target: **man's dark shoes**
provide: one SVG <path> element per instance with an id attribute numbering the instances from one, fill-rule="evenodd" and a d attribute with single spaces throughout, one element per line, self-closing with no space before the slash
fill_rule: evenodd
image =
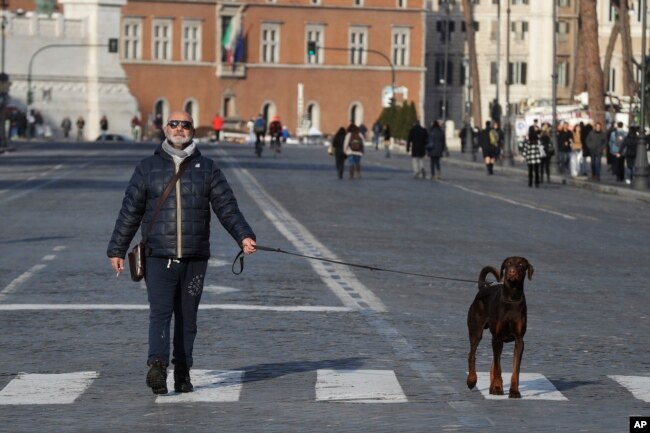
<path id="1" fill-rule="evenodd" d="M 176 363 L 174 370 L 174 389 L 176 392 L 187 393 L 193 391 L 193 385 L 192 385 L 189 371 L 189 367 L 183 363 Z"/>
<path id="2" fill-rule="evenodd" d="M 146 377 L 146 382 L 147 386 L 151 388 L 154 394 L 168 394 L 167 381 L 167 366 L 161 361 L 157 360 L 152 363 Z"/>

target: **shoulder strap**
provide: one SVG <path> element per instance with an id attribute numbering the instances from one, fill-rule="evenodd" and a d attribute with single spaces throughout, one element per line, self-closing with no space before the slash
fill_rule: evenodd
<path id="1" fill-rule="evenodd" d="M 157 204 L 147 230 L 146 236 L 143 238 L 143 242 L 149 235 L 153 225 L 153 223 L 157 217 L 162 205 L 165 201 L 178 180 L 187 167 L 187 163 L 189 158 L 186 158 L 180 165 L 177 172 L 165 187 L 164 191 Z"/>

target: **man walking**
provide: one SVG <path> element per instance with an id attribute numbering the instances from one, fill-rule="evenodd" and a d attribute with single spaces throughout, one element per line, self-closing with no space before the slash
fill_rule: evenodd
<path id="1" fill-rule="evenodd" d="M 170 321 L 174 315 L 173 359 L 174 369 L 174 391 L 190 393 L 193 389 L 189 373 L 193 363 L 192 351 L 197 329 L 197 314 L 210 252 L 210 206 L 224 227 L 247 255 L 255 252 L 255 235 L 240 211 L 234 194 L 223 174 L 214 161 L 201 155 L 193 139 L 194 133 L 193 120 L 188 113 L 179 111 L 171 113 L 164 129 L 166 138 L 151 156 L 141 161 L 135 170 L 127 187 L 122 205 L 107 251 L 113 270 L 119 274 L 123 271 L 126 252 L 141 223 L 145 241 L 145 278 L 150 307 L 149 320 L 149 350 L 147 364 L 150 367 L 145 380 L 155 395 L 168 393 L 166 381 L 170 355 Z M 185 169 L 152 223 L 152 216 L 165 187 L 180 169 Z"/>
<path id="2" fill-rule="evenodd" d="M 422 127 L 418 121 L 416 121 L 410 130 L 406 146 L 406 151 L 411 153 L 413 169 L 413 177 L 417 179 L 420 175 L 424 179 L 426 179 L 426 173 L 423 162 L 426 155 L 426 147 L 428 143 L 428 134 L 425 128 Z"/>

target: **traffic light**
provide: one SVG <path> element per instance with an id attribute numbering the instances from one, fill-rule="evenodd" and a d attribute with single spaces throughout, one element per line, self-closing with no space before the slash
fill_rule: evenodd
<path id="1" fill-rule="evenodd" d="M 307 50 L 308 56 L 315 56 L 317 47 L 315 41 L 308 41 L 307 44 Z"/>
<path id="2" fill-rule="evenodd" d="M 109 38 L 108 43 L 108 49 L 109 53 L 117 53 L 118 51 L 118 39 L 116 38 Z"/>

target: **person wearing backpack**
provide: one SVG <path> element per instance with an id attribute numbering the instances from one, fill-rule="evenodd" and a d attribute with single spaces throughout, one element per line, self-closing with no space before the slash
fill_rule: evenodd
<path id="1" fill-rule="evenodd" d="M 358 129 L 360 128 L 353 123 L 348 126 L 344 144 L 344 151 L 347 156 L 347 160 L 349 161 L 349 178 L 354 180 L 355 174 L 357 178 L 361 178 L 361 158 L 364 152 L 364 138 Z"/>
<path id="2" fill-rule="evenodd" d="M 253 130 L 255 134 L 256 138 L 255 143 L 255 152 L 259 158 L 262 152 L 264 137 L 266 133 L 266 122 L 261 113 L 257 118 L 254 123 Z"/>

